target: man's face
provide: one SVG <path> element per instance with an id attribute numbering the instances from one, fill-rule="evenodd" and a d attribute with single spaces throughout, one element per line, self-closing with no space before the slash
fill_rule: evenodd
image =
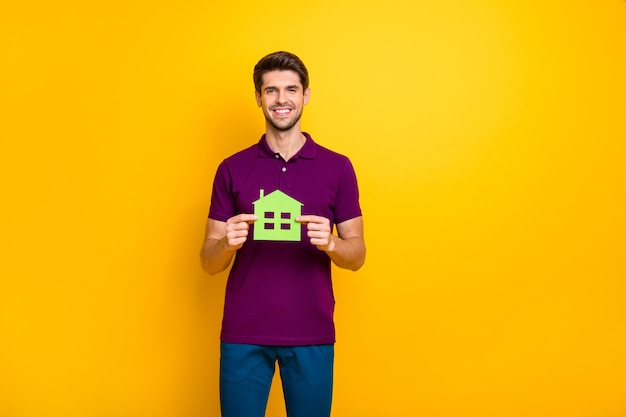
<path id="1" fill-rule="evenodd" d="M 262 108 L 267 123 L 280 132 L 289 130 L 298 123 L 302 114 L 303 106 L 307 104 L 309 99 L 310 93 L 309 89 L 304 90 L 297 73 L 289 70 L 285 71 L 275 71 L 268 72 L 263 75 L 263 81 L 260 94 L 256 91 L 256 99 L 258 106 Z"/>

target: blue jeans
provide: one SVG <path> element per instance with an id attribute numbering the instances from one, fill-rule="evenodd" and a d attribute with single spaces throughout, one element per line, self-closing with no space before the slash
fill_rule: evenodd
<path id="1" fill-rule="evenodd" d="M 264 417 L 276 362 L 278 362 L 288 417 L 329 417 L 331 408 L 333 380 L 334 345 L 292 346 L 266 346 L 226 343 L 222 342 L 220 364 L 220 394 L 222 417 Z"/>

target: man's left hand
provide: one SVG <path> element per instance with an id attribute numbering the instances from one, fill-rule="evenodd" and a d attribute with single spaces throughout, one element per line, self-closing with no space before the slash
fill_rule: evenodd
<path id="1" fill-rule="evenodd" d="M 297 217 L 295 220 L 300 223 L 305 224 L 307 228 L 307 235 L 310 240 L 311 244 L 315 245 L 317 248 L 326 252 L 332 252 L 335 247 L 335 240 L 336 238 L 332 233 L 329 219 L 321 216 L 311 215 L 303 215 Z"/>

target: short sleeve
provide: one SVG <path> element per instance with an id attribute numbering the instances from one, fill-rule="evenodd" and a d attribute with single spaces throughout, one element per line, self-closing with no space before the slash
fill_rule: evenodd
<path id="1" fill-rule="evenodd" d="M 355 171 L 352 164 L 346 156 L 342 172 L 339 181 L 338 189 L 335 201 L 334 218 L 335 225 L 343 222 L 362 215 L 359 200 L 359 190 Z"/>
<path id="2" fill-rule="evenodd" d="M 224 160 L 218 167 L 214 178 L 213 185 L 210 208 L 208 217 L 212 219 L 225 222 L 230 218 L 236 214 L 235 202 L 232 193 L 232 179 L 227 165 Z"/>

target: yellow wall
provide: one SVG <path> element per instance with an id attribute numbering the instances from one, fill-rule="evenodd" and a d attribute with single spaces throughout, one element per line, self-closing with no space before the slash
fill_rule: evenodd
<path id="1" fill-rule="evenodd" d="M 208 2 L 4 0 L 0 6 L 0 417 L 218 417 L 217 386 L 218 340 L 225 276 L 203 276 L 198 259 L 214 171 L 221 158 L 258 140 L 264 121 L 255 104 L 251 73 L 258 57 L 281 48 L 298 53 L 310 69 L 312 96 L 302 124 L 322 144 L 351 156 L 360 179 L 368 248 L 367 265 L 356 274 L 338 270 L 335 276 L 338 332 L 334 416 L 519 417 L 626 417 L 626 302 L 626 144 L 626 2 L 622 0 L 519 1 L 479 0 L 413 1 Z M 284 416 L 279 389 L 272 390 L 268 416 Z"/>

